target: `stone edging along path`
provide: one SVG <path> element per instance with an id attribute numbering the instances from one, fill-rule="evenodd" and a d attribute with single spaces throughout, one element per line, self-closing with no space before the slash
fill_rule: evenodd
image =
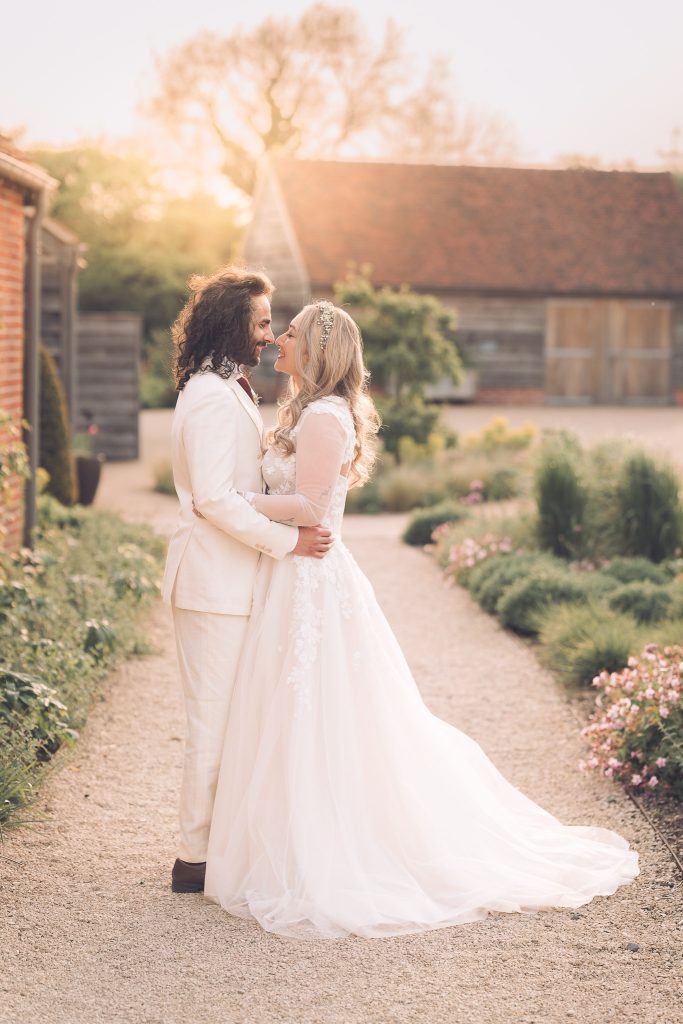
<path id="1" fill-rule="evenodd" d="M 614 785 L 578 774 L 576 764 L 583 751 L 572 710 L 562 690 L 539 666 L 531 650 L 478 609 L 464 589 L 441 587 L 438 569 L 423 554 L 400 545 L 395 517 L 350 518 L 345 538 L 371 580 L 402 645 L 430 709 L 472 735 L 513 783 L 567 823 L 598 824 L 620 831 L 641 853 L 641 874 L 633 884 L 574 912 L 550 911 L 529 915 L 492 915 L 483 922 L 404 938 L 303 943 L 279 939 L 206 903 L 201 896 L 172 896 L 169 885 L 182 747 L 182 711 L 169 616 L 159 605 L 149 617 L 149 634 L 158 654 L 127 663 L 115 673 L 76 750 L 66 753 L 36 800 L 33 825 L 7 837 L 0 852 L 4 970 L 0 979 L 0 1022 L 214 1024 L 219 1022 L 355 1024 L 431 1022 L 474 1024 L 550 1024 L 563 1021 L 669 1024 L 682 1019 L 683 890 L 670 855 L 629 799 Z M 150 494 L 139 515 L 161 524 L 170 505 Z"/>

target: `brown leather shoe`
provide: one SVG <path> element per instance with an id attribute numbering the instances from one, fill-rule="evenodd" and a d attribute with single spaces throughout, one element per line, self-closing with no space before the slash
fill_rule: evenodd
<path id="1" fill-rule="evenodd" d="M 192 863 L 186 862 L 180 859 L 176 859 L 172 871 L 172 892 L 180 893 L 197 892 L 203 892 L 206 867 L 206 862 L 196 863 Z"/>

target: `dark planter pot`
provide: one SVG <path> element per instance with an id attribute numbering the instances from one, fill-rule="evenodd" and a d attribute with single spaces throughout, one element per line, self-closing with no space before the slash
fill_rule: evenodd
<path id="1" fill-rule="evenodd" d="M 100 453 L 95 455 L 76 455 L 76 467 L 78 486 L 78 502 L 82 505 L 91 505 L 94 499 L 100 479 L 102 465 L 106 457 Z"/>

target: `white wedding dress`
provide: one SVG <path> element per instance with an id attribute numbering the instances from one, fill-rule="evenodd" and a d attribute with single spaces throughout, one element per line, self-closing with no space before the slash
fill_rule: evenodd
<path id="1" fill-rule="evenodd" d="M 207 855 L 205 895 L 234 915 L 254 918 L 268 931 L 299 938 L 395 935 L 476 921 L 492 912 L 531 912 L 550 907 L 576 908 L 633 880 L 638 874 L 638 855 L 619 834 L 599 827 L 566 826 L 506 781 L 475 741 L 429 712 L 371 587 L 340 537 L 348 481 L 339 472 L 353 458 L 353 421 L 345 400 L 331 396 L 309 405 L 291 434 L 298 451 L 287 458 L 272 449 L 265 454 L 263 470 L 271 495 L 250 497 L 257 508 L 274 518 L 304 523 L 321 521 L 335 533 L 335 545 L 323 560 L 290 556 L 279 562 L 263 557 L 257 580 L 253 610 L 230 712 Z"/>

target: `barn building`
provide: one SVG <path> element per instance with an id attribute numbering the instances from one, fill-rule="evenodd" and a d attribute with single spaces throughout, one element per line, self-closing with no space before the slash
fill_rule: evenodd
<path id="1" fill-rule="evenodd" d="M 476 370 L 474 398 L 482 402 L 530 404 L 683 404 L 683 192 L 672 174 L 295 160 L 280 158 L 264 163 L 244 252 L 247 262 L 265 268 L 277 286 L 274 308 L 277 328 L 310 298 L 331 296 L 334 283 L 345 277 L 351 266 L 369 268 L 374 285 L 403 285 L 435 295 L 458 315 L 457 343 Z"/>

